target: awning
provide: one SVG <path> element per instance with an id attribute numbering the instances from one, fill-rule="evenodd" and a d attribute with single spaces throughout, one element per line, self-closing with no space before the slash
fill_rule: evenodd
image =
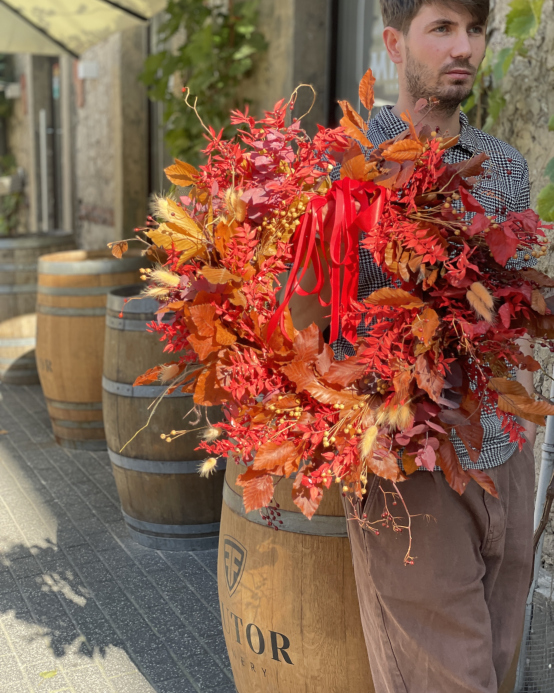
<path id="1" fill-rule="evenodd" d="M 58 55 L 62 52 L 67 52 L 77 57 L 92 46 L 100 42 L 111 34 L 147 21 L 151 17 L 165 8 L 168 0 L 0 0 L 0 53 L 24 53 L 50 55 Z"/>

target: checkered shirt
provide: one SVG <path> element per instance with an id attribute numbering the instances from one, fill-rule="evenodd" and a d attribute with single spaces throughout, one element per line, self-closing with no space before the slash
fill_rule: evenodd
<path id="1" fill-rule="evenodd" d="M 507 211 L 520 212 L 530 207 L 529 175 L 527 162 L 517 150 L 500 140 L 471 126 L 465 114 L 460 112 L 461 133 L 458 143 L 446 152 L 444 160 L 449 163 L 458 163 L 484 151 L 490 158 L 485 163 L 486 172 L 478 186 L 472 193 L 485 209 L 488 215 L 495 215 L 501 221 L 505 220 Z M 472 462 L 461 439 L 453 431 L 451 439 L 462 466 L 466 469 L 489 469 L 504 463 L 515 451 L 518 444 L 509 442 L 509 437 L 502 429 L 495 408 L 484 399 L 481 420 L 484 431 L 482 450 L 477 463 Z M 362 300 L 374 291 L 392 285 L 391 281 L 374 262 L 372 254 L 360 245 L 359 252 L 360 273 L 357 299 Z M 402 133 L 406 128 L 406 123 L 396 116 L 389 107 L 383 107 L 375 118 L 369 121 L 367 135 L 371 143 L 375 146 Z M 341 336 L 332 345 L 338 359 L 354 354 L 353 346 Z M 537 261 L 533 257 L 528 261 L 524 260 L 522 251 L 518 251 L 518 258 L 509 260 L 507 267 L 518 268 L 535 265 Z M 360 335 L 367 334 L 370 329 L 362 322 L 357 330 Z M 340 166 L 331 171 L 331 180 L 337 180 L 340 176 Z M 471 219 L 473 213 L 467 213 L 467 220 Z"/>

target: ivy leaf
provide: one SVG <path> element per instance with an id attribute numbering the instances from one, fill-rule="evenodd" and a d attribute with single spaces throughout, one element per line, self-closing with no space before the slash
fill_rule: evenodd
<path id="1" fill-rule="evenodd" d="M 541 219 L 548 222 L 554 221 L 554 183 L 549 183 L 546 187 L 541 190 L 537 199 L 537 207 L 538 213 Z"/>

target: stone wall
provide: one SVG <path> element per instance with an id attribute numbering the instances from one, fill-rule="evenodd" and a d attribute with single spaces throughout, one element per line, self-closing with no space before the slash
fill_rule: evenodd
<path id="1" fill-rule="evenodd" d="M 528 161 L 530 173 L 532 206 L 536 205 L 537 195 L 547 182 L 544 172 L 546 164 L 554 155 L 554 132 L 548 132 L 547 125 L 550 116 L 554 115 L 554 3 L 547 0 L 544 4 L 541 24 L 536 36 L 525 43 L 529 54 L 525 57 L 517 57 L 503 82 L 503 89 L 507 104 L 494 128 L 493 134 L 515 146 Z M 509 0 L 496 0 L 491 44 L 495 49 L 508 44 L 508 39 L 502 34 Z M 550 522 L 545 540 L 544 561 L 549 566 L 554 566 L 554 521 Z M 554 366 L 554 356 L 546 349 L 536 346 L 535 355 L 546 372 L 552 374 Z M 554 277 L 554 254 L 552 250 L 539 261 L 539 269 Z M 551 379 L 539 371 L 536 377 L 536 387 L 546 396 L 550 394 Z M 544 440 L 544 427 L 538 431 L 535 453 L 537 464 L 537 474 L 541 455 L 541 446 Z M 550 241 L 554 241 L 554 233 L 550 231 Z"/>
<path id="2" fill-rule="evenodd" d="M 75 156 L 76 188 L 79 244 L 86 248 L 105 248 L 107 242 L 132 236 L 133 228 L 144 224 L 148 199 L 148 108 L 145 89 L 138 80 L 146 54 L 146 34 L 144 28 L 138 27 L 116 34 L 89 50 L 82 57 L 82 61 L 97 64 L 98 77 L 78 81 L 76 87 L 77 97 L 75 123 Z"/>

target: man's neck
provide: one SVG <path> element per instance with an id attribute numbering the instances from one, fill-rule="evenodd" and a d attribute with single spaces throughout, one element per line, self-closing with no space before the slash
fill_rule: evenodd
<path id="1" fill-rule="evenodd" d="M 447 115 L 431 109 L 427 115 L 423 115 L 415 112 L 415 104 L 412 99 L 401 96 L 398 99 L 396 104 L 391 111 L 398 117 L 404 112 L 409 112 L 415 124 L 427 124 L 434 130 L 439 131 L 443 134 L 447 133 L 452 136 L 460 135 L 460 108 L 458 107 L 453 114 Z"/>

